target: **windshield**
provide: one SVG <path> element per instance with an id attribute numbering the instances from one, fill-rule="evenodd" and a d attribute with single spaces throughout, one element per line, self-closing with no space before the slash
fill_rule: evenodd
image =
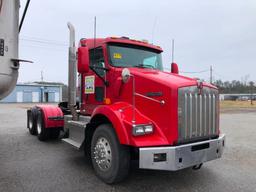
<path id="1" fill-rule="evenodd" d="M 118 45 L 114 44 L 116 45 L 110 45 L 108 46 L 110 62 L 111 65 L 117 67 L 130 67 L 149 68 L 154 69 L 163 70 L 162 62 L 161 53 L 156 50 L 150 49 L 148 48 L 131 45 L 127 45 L 123 44 L 122 45 Z"/>

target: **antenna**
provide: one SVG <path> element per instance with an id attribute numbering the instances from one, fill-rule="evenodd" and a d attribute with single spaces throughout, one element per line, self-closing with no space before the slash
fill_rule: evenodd
<path id="1" fill-rule="evenodd" d="M 94 45 L 93 60 L 94 60 L 93 64 L 95 67 L 96 63 L 96 26 L 97 22 L 96 19 L 96 15 L 94 18 Z"/>
<path id="2" fill-rule="evenodd" d="M 153 45 L 154 38 L 154 34 L 157 21 L 157 17 L 155 17 L 155 18 L 152 29 L 152 39 L 151 40 Z"/>
<path id="3" fill-rule="evenodd" d="M 172 63 L 174 63 L 174 43 L 175 43 L 173 38 L 172 41 Z"/>

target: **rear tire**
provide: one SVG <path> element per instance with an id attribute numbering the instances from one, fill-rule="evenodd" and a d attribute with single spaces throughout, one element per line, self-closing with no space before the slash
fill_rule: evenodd
<path id="1" fill-rule="evenodd" d="M 36 126 L 37 130 L 38 138 L 40 141 L 44 141 L 50 138 L 49 136 L 50 134 L 49 135 L 49 130 L 45 128 L 44 122 L 43 115 L 41 111 L 41 110 L 38 111 L 37 120 Z"/>
<path id="2" fill-rule="evenodd" d="M 37 135 L 36 124 L 36 115 L 34 110 L 33 109 L 28 111 L 27 112 L 27 123 L 29 131 L 31 135 Z"/>
<path id="3" fill-rule="evenodd" d="M 95 131 L 92 139 L 91 148 L 91 158 L 94 169 L 96 174 L 100 179 L 106 183 L 111 184 L 116 183 L 121 181 L 128 176 L 130 165 L 130 152 L 128 147 L 120 144 L 118 139 L 112 126 L 108 124 L 103 124 L 98 126 Z"/>

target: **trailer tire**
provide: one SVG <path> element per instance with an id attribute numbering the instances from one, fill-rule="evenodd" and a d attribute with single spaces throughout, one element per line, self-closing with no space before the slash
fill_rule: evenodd
<path id="1" fill-rule="evenodd" d="M 94 169 L 97 176 L 106 183 L 111 184 L 116 183 L 121 181 L 128 176 L 130 165 L 130 152 L 128 147 L 120 144 L 112 125 L 108 124 L 102 124 L 97 127 L 95 131 L 92 139 L 91 150 L 91 158 Z"/>
<path id="2" fill-rule="evenodd" d="M 37 129 L 37 134 L 38 138 L 40 141 L 44 141 L 50 138 L 49 136 L 50 134 L 49 135 L 49 130 L 45 128 L 43 117 L 42 111 L 40 110 L 38 110 L 37 119 L 36 127 Z"/>
<path id="3" fill-rule="evenodd" d="M 37 135 L 36 124 L 36 115 L 34 110 L 31 110 L 27 111 L 27 126 L 31 135 Z"/>

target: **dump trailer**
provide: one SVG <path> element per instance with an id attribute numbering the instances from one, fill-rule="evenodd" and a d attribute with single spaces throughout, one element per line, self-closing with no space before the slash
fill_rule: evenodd
<path id="1" fill-rule="evenodd" d="M 27 111 L 27 120 L 29 132 L 41 141 L 60 138 L 65 142 L 85 152 L 86 157 L 90 159 L 97 176 L 106 183 L 115 183 L 121 181 L 128 175 L 131 160 L 138 161 L 139 168 L 144 169 L 175 171 L 190 167 L 198 170 L 203 163 L 222 157 L 225 141 L 225 135 L 220 133 L 219 122 L 219 95 L 218 90 L 215 86 L 199 80 L 179 75 L 178 64 L 171 63 L 171 72 L 164 72 L 161 56 L 162 49 L 158 46 L 125 37 L 116 37 L 85 39 L 80 40 L 78 48 L 75 47 L 75 31 L 72 25 L 68 24 L 70 31 L 69 66 L 69 85 L 68 102 L 61 103 L 57 106 L 43 105 L 37 105 Z"/>

